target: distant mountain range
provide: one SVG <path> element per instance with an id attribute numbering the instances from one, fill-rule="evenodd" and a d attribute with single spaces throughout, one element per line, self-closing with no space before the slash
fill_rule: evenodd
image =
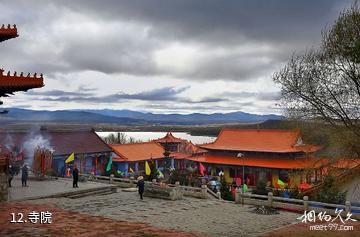
<path id="1" fill-rule="evenodd" d="M 107 109 L 101 110 L 60 110 L 56 111 L 19 109 L 17 108 L 9 108 L 9 113 L 0 115 L 0 121 L 41 121 L 48 122 L 52 121 L 57 122 L 72 122 L 95 123 L 112 123 L 128 125 L 135 124 L 169 124 L 190 125 L 203 124 L 226 123 L 257 122 L 269 120 L 281 120 L 285 117 L 272 114 L 264 115 L 260 115 L 242 112 L 220 113 L 205 114 L 201 113 L 183 114 L 164 114 L 146 113 L 129 110 L 111 110 Z"/>

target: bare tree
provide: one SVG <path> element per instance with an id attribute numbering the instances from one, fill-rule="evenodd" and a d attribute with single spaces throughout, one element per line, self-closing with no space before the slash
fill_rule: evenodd
<path id="1" fill-rule="evenodd" d="M 359 121 L 360 115 L 360 19 L 360 9 L 356 2 L 349 8 L 344 10 L 332 26 L 324 31 L 321 44 L 319 49 L 308 50 L 304 55 L 293 55 L 290 61 L 278 72 L 273 75 L 274 81 L 281 85 L 282 93 L 281 105 L 286 109 L 289 117 L 300 119 L 308 119 L 325 121 L 332 125 L 338 132 L 343 134 L 349 142 L 349 144 L 357 154 L 360 154 L 360 125 Z"/>
<path id="2" fill-rule="evenodd" d="M 113 133 L 109 134 L 108 136 L 104 138 L 104 141 L 109 144 L 123 144 L 127 143 L 127 138 L 126 134 L 119 132 L 115 134 Z"/>
<path id="3" fill-rule="evenodd" d="M 136 140 L 136 139 L 132 137 L 128 137 L 125 133 L 117 132 L 116 134 L 112 133 L 108 135 L 108 136 L 104 138 L 104 141 L 108 144 L 121 144 L 134 143 L 138 143 L 142 141 L 140 140 Z"/>

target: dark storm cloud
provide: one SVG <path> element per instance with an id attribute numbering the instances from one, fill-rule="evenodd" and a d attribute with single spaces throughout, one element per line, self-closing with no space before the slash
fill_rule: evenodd
<path id="1" fill-rule="evenodd" d="M 32 94 L 41 95 L 45 95 L 44 97 L 36 98 L 34 99 L 41 100 L 49 101 L 72 102 L 82 102 L 105 103 L 110 103 L 120 102 L 124 100 L 132 100 L 155 101 L 169 101 L 178 99 L 178 95 L 188 89 L 189 87 L 178 88 L 167 87 L 158 89 L 131 94 L 127 94 L 122 92 L 114 94 L 103 96 L 89 96 L 85 93 L 80 92 L 78 93 L 74 92 L 58 91 L 50 91 L 46 92 L 34 93 Z"/>
<path id="2" fill-rule="evenodd" d="M 253 102 L 238 102 L 230 104 L 223 106 L 225 105 L 203 104 L 197 104 L 193 105 L 185 104 L 161 104 L 153 103 L 148 105 L 146 109 L 156 109 L 163 110 L 165 109 L 169 111 L 173 110 L 174 111 L 178 110 L 201 111 L 205 111 L 209 113 L 213 113 L 217 111 L 238 111 L 246 107 L 250 107 L 255 105 L 255 103 Z"/>
<path id="3" fill-rule="evenodd" d="M 217 95 L 219 97 L 231 98 L 240 99 L 255 99 L 259 101 L 275 101 L 280 99 L 280 92 L 269 92 L 263 91 L 265 92 L 228 92 Z"/>
<path id="4" fill-rule="evenodd" d="M 228 99 L 224 98 L 207 97 L 203 98 L 199 100 L 194 100 L 190 98 L 178 97 L 177 100 L 179 102 L 193 104 L 211 103 L 215 103 L 220 102 L 229 101 Z"/>
<path id="5" fill-rule="evenodd" d="M 58 72 L 62 73 L 91 70 L 110 74 L 117 73 L 146 76 L 168 76 L 190 80 L 255 80 L 261 76 L 270 77 L 272 71 L 285 61 L 294 50 L 300 51 L 313 46 L 319 41 L 321 28 L 332 23 L 338 13 L 349 1 L 332 0 L 304 1 L 273 0 L 269 1 L 249 0 L 245 1 L 229 0 L 225 1 L 211 0 L 151 0 L 106 0 L 102 1 L 92 0 L 28 1 L 18 0 L 4 3 L 4 13 L 0 17 L 0 21 L 19 23 L 21 38 L 8 43 L 2 53 L 7 56 L 0 59 L 0 63 L 10 69 L 23 71 L 53 73 Z M 203 57 L 194 63 L 193 70 L 175 71 L 164 70 L 155 63 L 153 56 L 156 51 L 175 41 L 185 45 L 201 46 Z M 100 29 L 93 32 L 87 28 L 81 26 L 76 17 L 84 17 Z M 237 51 L 238 46 L 246 46 L 250 41 L 254 45 L 249 48 L 255 53 L 244 55 Z M 256 51 L 257 44 L 266 45 L 273 50 L 261 52 Z M 215 47 L 225 49 L 225 53 L 218 55 L 210 54 Z M 26 31 L 23 36 L 21 31 Z"/>
<path id="6" fill-rule="evenodd" d="M 153 31 L 154 35 L 161 34 L 169 38 L 212 41 L 223 44 L 223 42 L 239 44 L 239 40 L 246 38 L 261 40 L 279 40 L 283 41 L 289 39 L 298 41 L 304 40 L 309 42 L 309 36 L 319 38 L 319 29 L 331 20 L 338 9 L 351 1 L 335 0 L 305 0 L 301 1 L 273 0 L 262 1 L 258 0 L 229 0 L 225 1 L 211 0 L 154 0 L 150 1 L 146 0 L 119 0 L 91 1 L 87 0 L 71 1 L 63 0 L 63 4 L 77 11 L 85 11 L 92 15 L 101 16 L 109 19 L 118 18 L 129 21 L 139 21 L 154 26 Z"/>
<path id="7" fill-rule="evenodd" d="M 109 103 L 122 102 L 126 100 L 157 101 L 170 101 L 175 102 L 195 104 L 206 103 L 215 103 L 229 100 L 221 98 L 206 97 L 202 99 L 198 100 L 194 100 L 178 95 L 190 88 L 188 87 L 178 88 L 166 87 L 164 88 L 156 89 L 133 94 L 119 93 L 103 96 L 97 96 L 93 93 L 75 92 L 69 92 L 60 90 L 56 90 L 41 92 L 32 92 L 27 94 L 31 95 L 36 96 L 35 100 L 51 101 L 68 102 L 82 102 L 105 103 Z"/>

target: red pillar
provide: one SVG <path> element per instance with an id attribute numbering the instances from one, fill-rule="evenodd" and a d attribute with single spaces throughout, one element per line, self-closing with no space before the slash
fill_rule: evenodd
<path id="1" fill-rule="evenodd" d="M 97 155 L 95 158 L 95 173 L 96 175 L 97 167 L 97 162 L 98 164 Z"/>

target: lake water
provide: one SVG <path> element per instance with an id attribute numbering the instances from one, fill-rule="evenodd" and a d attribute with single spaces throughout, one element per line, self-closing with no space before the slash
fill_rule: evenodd
<path id="1" fill-rule="evenodd" d="M 127 138 L 131 137 L 135 139 L 137 141 L 142 141 L 144 142 L 164 137 L 166 134 L 166 132 L 120 132 L 124 134 L 125 134 Z M 213 142 L 216 138 L 217 137 L 205 136 L 193 136 L 188 133 L 182 132 L 173 132 L 172 134 L 176 137 L 183 139 L 188 140 L 195 144 L 200 144 Z M 118 133 L 116 132 L 95 132 L 101 137 L 105 137 L 112 133 L 116 135 Z"/>

